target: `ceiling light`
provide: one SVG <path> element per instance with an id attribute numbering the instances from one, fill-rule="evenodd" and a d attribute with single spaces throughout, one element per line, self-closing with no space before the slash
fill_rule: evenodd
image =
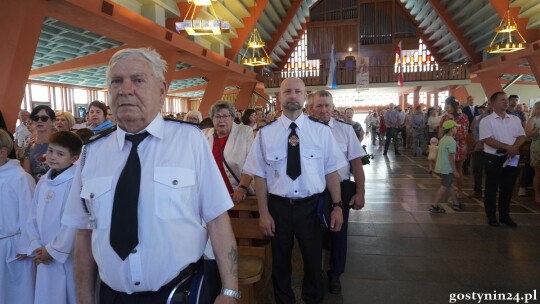
<path id="1" fill-rule="evenodd" d="M 496 32 L 489 46 L 485 50 L 486 52 L 491 53 L 507 53 L 514 52 L 520 50 L 525 49 L 527 44 L 525 40 L 519 31 L 516 22 L 512 16 L 509 9 L 507 10 L 504 15 L 498 27 L 496 27 L 495 32 Z M 501 35 L 500 42 L 495 43 L 495 41 L 499 35 Z M 513 40 L 513 34 L 517 33 L 516 37 L 520 39 Z"/>
<path id="2" fill-rule="evenodd" d="M 252 66 L 262 66 L 271 64 L 272 62 L 271 58 L 268 55 L 264 47 L 265 43 L 261 38 L 257 28 L 254 29 L 248 41 L 246 50 L 243 55 L 241 60 L 242 64 Z M 248 53 L 252 56 L 246 57 Z"/>
<path id="3" fill-rule="evenodd" d="M 230 25 L 228 21 L 222 21 L 217 15 L 213 7 L 213 2 L 217 2 L 217 0 L 188 0 L 190 5 L 186 14 L 184 21 L 175 23 L 177 32 L 185 31 L 189 35 L 219 35 L 223 33 L 230 33 Z M 208 19 L 194 19 L 195 11 L 195 6 L 209 6 L 210 11 L 214 17 L 214 19 L 206 20 Z"/>

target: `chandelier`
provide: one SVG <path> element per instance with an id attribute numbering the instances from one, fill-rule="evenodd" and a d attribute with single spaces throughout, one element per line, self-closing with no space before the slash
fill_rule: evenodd
<path id="1" fill-rule="evenodd" d="M 228 21 L 224 21 L 220 20 L 215 11 L 213 6 L 213 2 L 217 2 L 217 0 L 188 0 L 190 5 L 186 14 L 184 21 L 175 23 L 177 32 L 185 31 L 189 35 L 219 35 L 223 33 L 229 33 L 230 29 L 230 25 Z M 209 9 L 215 19 L 194 19 L 195 11 L 196 6 L 209 6 Z"/>
<path id="2" fill-rule="evenodd" d="M 485 50 L 486 52 L 491 53 L 508 53 L 513 52 L 524 49 L 526 46 L 526 42 L 525 40 L 519 31 L 515 20 L 508 9 L 505 13 L 499 25 L 495 30 L 495 35 L 489 46 Z M 516 32 L 519 40 L 513 40 L 513 33 Z M 501 39 L 499 43 L 495 43 L 495 41 L 499 35 L 501 35 Z"/>
<path id="3" fill-rule="evenodd" d="M 246 50 L 243 55 L 241 60 L 242 64 L 250 66 L 261 66 L 268 65 L 272 63 L 272 59 L 268 55 L 265 49 L 265 42 L 261 38 L 257 28 L 254 29 L 248 41 Z M 249 53 L 252 55 L 249 57 L 245 57 Z"/>

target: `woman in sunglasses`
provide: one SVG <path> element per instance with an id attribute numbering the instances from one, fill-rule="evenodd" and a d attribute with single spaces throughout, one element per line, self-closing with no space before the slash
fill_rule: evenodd
<path id="1" fill-rule="evenodd" d="M 31 111 L 30 118 L 33 122 L 33 139 L 25 150 L 23 161 L 23 167 L 27 172 L 33 176 L 36 181 L 49 170 L 49 168 L 45 161 L 45 155 L 48 148 L 48 138 L 53 132 L 53 123 L 55 119 L 55 113 L 49 106 L 43 105 L 38 105 Z"/>

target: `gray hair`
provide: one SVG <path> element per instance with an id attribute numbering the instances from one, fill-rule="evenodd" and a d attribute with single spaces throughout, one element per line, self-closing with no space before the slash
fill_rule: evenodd
<path id="1" fill-rule="evenodd" d="M 332 95 L 329 91 L 325 90 L 318 90 L 318 91 L 311 93 L 308 97 L 308 101 L 307 106 L 310 107 L 312 106 L 314 102 L 314 98 L 317 96 L 322 97 L 330 97 L 330 101 L 331 101 L 333 105 L 333 99 Z"/>
<path id="2" fill-rule="evenodd" d="M 195 110 L 191 110 L 186 113 L 184 117 L 184 121 L 187 121 L 187 118 L 191 115 L 196 115 L 199 123 L 202 121 L 202 115 L 200 111 Z"/>
<path id="3" fill-rule="evenodd" d="M 111 58 L 108 66 L 106 72 L 106 80 L 108 85 L 110 82 L 110 70 L 113 65 L 117 62 L 122 59 L 129 58 L 141 58 L 146 60 L 150 63 L 154 76 L 160 81 L 165 81 L 164 73 L 167 71 L 167 62 L 161 58 L 160 54 L 154 50 L 149 48 L 129 48 L 118 51 Z"/>
<path id="4" fill-rule="evenodd" d="M 233 105 L 233 104 L 223 101 L 219 101 L 213 105 L 212 106 L 209 114 L 211 119 L 214 115 L 214 114 L 220 110 L 225 109 L 227 109 L 233 118 L 235 117 L 235 113 L 236 111 Z"/>

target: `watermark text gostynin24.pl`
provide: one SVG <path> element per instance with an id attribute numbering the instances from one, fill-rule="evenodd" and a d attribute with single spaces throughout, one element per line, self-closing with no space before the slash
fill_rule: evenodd
<path id="1" fill-rule="evenodd" d="M 451 293 L 449 297 L 449 303 L 457 303 L 463 301 L 473 301 L 476 303 L 481 303 L 484 301 L 490 301 L 489 304 L 493 301 L 509 301 L 515 303 L 532 303 L 529 301 L 537 301 L 537 291 L 535 288 L 532 292 L 526 293 L 498 292 L 495 290 L 491 293 L 474 292 L 466 293 Z"/>

